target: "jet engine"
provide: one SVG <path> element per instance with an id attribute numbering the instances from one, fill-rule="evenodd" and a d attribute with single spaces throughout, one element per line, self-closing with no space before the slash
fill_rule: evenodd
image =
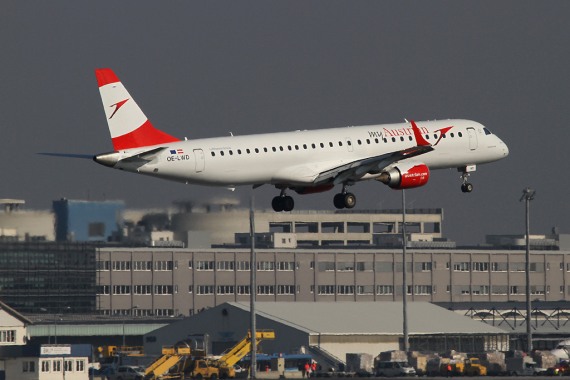
<path id="1" fill-rule="evenodd" d="M 376 179 L 394 189 L 403 189 L 419 187 L 425 185 L 429 179 L 429 169 L 426 164 L 416 163 L 402 163 L 387 170 L 381 173 Z"/>

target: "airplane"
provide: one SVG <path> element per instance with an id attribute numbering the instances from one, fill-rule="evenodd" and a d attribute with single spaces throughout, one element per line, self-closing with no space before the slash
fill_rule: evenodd
<path id="1" fill-rule="evenodd" d="M 478 165 L 503 159 L 509 154 L 508 145 L 478 122 L 460 119 L 401 123 L 259 134 L 182 140 L 154 127 L 113 71 L 107 67 L 95 70 L 97 80 L 114 150 L 91 157 L 96 163 L 112 168 L 190 184 L 232 187 L 250 185 L 256 188 L 265 184 L 273 185 L 280 193 L 272 199 L 272 208 L 277 212 L 294 210 L 294 200 L 286 191 L 291 190 L 299 194 L 320 193 L 340 186 L 341 190 L 332 198 L 336 209 L 352 209 L 356 204 L 356 196 L 346 189 L 362 180 L 376 180 L 394 189 L 416 188 L 427 184 L 432 169 L 456 168 L 461 173 L 461 190 L 466 193 L 472 192 L 473 186 L 467 179 Z"/>
<path id="2" fill-rule="evenodd" d="M 550 351 L 554 356 L 560 360 L 569 360 L 570 358 L 570 339 L 566 339 L 558 343 L 558 344 L 555 348 Z"/>

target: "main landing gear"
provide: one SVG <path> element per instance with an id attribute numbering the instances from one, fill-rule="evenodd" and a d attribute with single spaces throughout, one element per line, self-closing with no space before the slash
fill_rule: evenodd
<path id="1" fill-rule="evenodd" d="M 292 211 L 294 207 L 294 200 L 291 196 L 287 196 L 285 193 L 286 189 L 282 189 L 280 195 L 273 198 L 272 202 L 272 206 L 273 210 L 277 212 L 286 211 Z"/>
<path id="2" fill-rule="evenodd" d="M 333 199 L 334 206 L 338 209 L 342 209 L 345 208 L 349 209 L 353 208 L 356 204 L 356 198 L 354 194 L 346 191 L 346 188 L 343 184 L 343 187 L 342 192 L 335 195 Z"/>
<path id="3" fill-rule="evenodd" d="M 333 200 L 334 206 L 338 209 L 352 209 L 356 204 L 356 196 L 352 193 L 346 191 L 346 185 L 343 185 L 342 191 L 334 196 Z M 294 199 L 290 196 L 286 195 L 286 188 L 282 188 L 280 195 L 273 198 L 272 201 L 272 207 L 274 211 L 279 212 L 285 211 L 288 212 L 294 210 Z"/>

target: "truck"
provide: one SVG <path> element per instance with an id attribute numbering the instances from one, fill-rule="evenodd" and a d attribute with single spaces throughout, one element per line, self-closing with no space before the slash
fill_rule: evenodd
<path id="1" fill-rule="evenodd" d="M 145 379 L 149 380 L 168 379 L 182 379 L 189 377 L 196 379 L 207 379 L 211 380 L 231 378 L 235 378 L 235 372 L 234 365 L 251 351 L 251 334 L 249 331 L 246 336 L 233 347 L 219 357 L 212 357 L 207 355 L 205 344 L 201 344 L 202 348 L 198 349 L 200 345 L 195 341 L 182 341 L 177 343 L 173 346 L 165 346 L 162 350 L 162 355 L 158 358 L 145 369 Z M 275 334 L 273 330 L 257 330 L 255 336 L 256 342 L 259 343 L 263 340 L 275 339 Z"/>
<path id="2" fill-rule="evenodd" d="M 546 372 L 546 369 L 537 367 L 537 363 L 533 361 L 532 357 L 526 356 L 518 357 L 507 358 L 506 361 L 507 374 L 511 376 L 529 376 L 540 375 Z"/>
<path id="3" fill-rule="evenodd" d="M 457 360 L 445 361 L 441 363 L 440 371 L 443 376 L 487 376 L 487 368 L 482 364 L 478 358 L 468 358 L 463 361 L 461 360 Z M 447 368 L 449 367 L 451 371 Z"/>

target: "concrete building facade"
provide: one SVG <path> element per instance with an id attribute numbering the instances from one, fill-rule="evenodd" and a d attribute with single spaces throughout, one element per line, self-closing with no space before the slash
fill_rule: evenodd
<path id="1" fill-rule="evenodd" d="M 246 249 L 200 249 L 100 248 L 96 251 L 97 271 L 97 308 L 101 313 L 111 315 L 130 315 L 187 316 L 225 302 L 248 301 L 250 294 L 250 251 Z M 402 256 L 400 250 L 346 249 L 257 249 L 257 301 L 264 302 L 398 301 L 402 299 Z M 408 253 L 408 285 L 406 292 L 410 301 L 461 303 L 472 302 L 505 302 L 525 300 L 525 251 L 465 250 L 422 250 L 410 249 Z M 542 301 L 570 301 L 570 251 L 534 251 L 531 255 L 530 274 L 532 299 Z"/>

